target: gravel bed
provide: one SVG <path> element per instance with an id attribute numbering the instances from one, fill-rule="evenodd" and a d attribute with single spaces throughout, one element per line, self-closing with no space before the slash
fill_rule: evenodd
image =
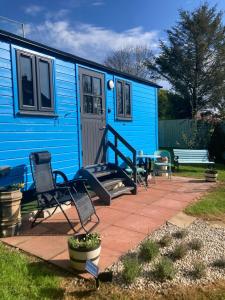
<path id="1" fill-rule="evenodd" d="M 160 248 L 160 255 L 150 263 L 142 263 L 142 269 L 141 276 L 136 279 L 132 284 L 126 285 L 123 281 L 121 274 L 123 267 L 122 259 L 110 268 L 113 272 L 114 282 L 125 288 L 142 289 L 150 288 L 157 292 L 163 293 L 163 290 L 178 285 L 188 286 L 197 284 L 206 285 L 219 279 L 225 279 L 225 268 L 219 268 L 214 266 L 213 264 L 215 260 L 225 256 L 225 228 L 214 228 L 202 220 L 197 220 L 187 228 L 188 235 L 181 239 L 173 237 L 171 245 L 164 248 Z M 176 277 L 172 280 L 167 280 L 161 283 L 155 280 L 152 274 L 152 271 L 155 264 L 163 255 L 169 255 L 176 245 L 180 244 L 182 242 L 186 243 L 196 238 L 201 240 L 203 244 L 201 250 L 188 250 L 187 255 L 183 258 L 174 262 L 174 266 L 176 270 Z M 146 238 L 148 238 L 158 242 L 165 234 L 169 234 L 173 235 L 179 228 L 171 224 L 165 224 Z M 192 274 L 193 264 L 196 261 L 201 261 L 207 266 L 205 276 L 200 279 L 195 279 Z M 127 255 L 138 253 L 139 247 L 130 251 Z"/>

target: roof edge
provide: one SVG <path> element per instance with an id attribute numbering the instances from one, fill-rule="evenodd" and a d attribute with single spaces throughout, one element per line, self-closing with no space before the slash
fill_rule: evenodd
<path id="1" fill-rule="evenodd" d="M 22 45 L 33 47 L 37 49 L 46 51 L 54 55 L 54 54 L 68 60 L 71 60 L 84 65 L 85 66 L 87 66 L 100 69 L 101 71 L 105 71 L 110 72 L 116 75 L 125 77 L 151 86 L 157 88 L 162 88 L 162 86 L 150 81 L 125 72 L 119 71 L 96 62 L 86 59 L 80 57 L 60 50 L 53 48 L 41 43 L 33 41 L 3 30 L 0 30 L 0 38 L 2 38 L 7 41 L 12 42 L 18 43 Z"/>

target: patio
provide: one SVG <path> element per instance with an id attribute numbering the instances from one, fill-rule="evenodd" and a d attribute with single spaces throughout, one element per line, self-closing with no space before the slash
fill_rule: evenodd
<path id="1" fill-rule="evenodd" d="M 99 265 L 101 271 L 102 271 L 118 260 L 120 256 L 139 244 L 146 236 L 186 207 L 191 202 L 200 196 L 214 185 L 205 182 L 201 180 L 178 177 L 173 177 L 171 181 L 164 177 L 158 177 L 155 185 L 151 184 L 147 191 L 140 189 L 138 195 L 125 195 L 118 198 L 113 201 L 111 206 L 104 206 L 96 201 L 96 206 L 97 212 L 100 218 L 100 223 L 95 230 L 101 233 L 102 241 L 102 250 Z M 72 233 L 62 213 L 57 213 L 36 227 L 31 229 L 28 221 L 23 221 L 21 236 L 5 238 L 0 239 L 5 243 L 18 248 L 30 254 L 41 258 L 67 270 L 71 270 L 70 267 L 67 246 L 67 239 Z M 68 213 L 77 228 L 79 228 L 78 219 L 73 208 L 69 208 Z"/>

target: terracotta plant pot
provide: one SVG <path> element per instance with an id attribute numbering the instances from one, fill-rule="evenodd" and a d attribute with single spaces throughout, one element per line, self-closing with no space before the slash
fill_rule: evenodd
<path id="1" fill-rule="evenodd" d="M 7 191 L 0 191 L 0 235 L 1 237 L 5 237 L 17 235 L 21 225 L 21 212 L 20 207 L 22 196 L 22 194 L 20 190 L 11 190 Z"/>
<path id="2" fill-rule="evenodd" d="M 75 249 L 71 247 L 69 243 L 68 242 L 68 247 L 70 259 L 70 263 L 72 268 L 79 271 L 85 271 L 85 265 L 87 260 L 91 260 L 97 266 L 99 261 L 101 249 L 101 242 L 96 246 L 95 247 L 86 249 L 87 248 L 77 248 Z M 77 236 L 78 239 L 84 237 L 85 235 L 83 234 L 81 234 Z"/>
<path id="3" fill-rule="evenodd" d="M 208 182 L 216 182 L 218 177 L 218 172 L 209 171 L 205 171 L 205 180 Z"/>

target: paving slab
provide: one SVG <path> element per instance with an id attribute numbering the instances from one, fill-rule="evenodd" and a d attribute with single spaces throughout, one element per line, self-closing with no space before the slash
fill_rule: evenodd
<path id="1" fill-rule="evenodd" d="M 167 221 L 169 223 L 173 225 L 177 226 L 181 228 L 186 228 L 190 226 L 196 219 L 197 218 L 188 215 L 182 212 L 180 212 Z"/>
<path id="2" fill-rule="evenodd" d="M 173 177 L 171 181 L 165 177 L 156 178 L 156 183 L 151 183 L 147 191 L 141 187 L 137 195 L 125 195 L 113 200 L 111 206 L 106 206 L 98 201 L 94 201 L 97 212 L 100 218 L 100 224 L 94 229 L 101 234 L 102 240 L 102 250 L 99 265 L 101 272 L 118 260 L 121 256 L 131 249 L 137 246 L 146 236 L 169 220 L 179 226 L 185 226 L 192 221 L 191 217 L 185 215 L 181 212 L 183 208 L 200 196 L 204 194 L 207 190 L 212 188 L 213 184 L 187 178 Z M 69 236 L 73 235 L 73 231 L 68 225 L 62 213 L 57 213 L 52 216 L 36 227 L 30 229 L 30 224 L 27 219 L 23 219 L 23 227 L 19 236 L 0 239 L 5 243 L 23 250 L 30 254 L 38 257 L 70 271 L 69 257 L 67 249 L 67 241 Z M 80 228 L 79 221 L 75 208 L 71 207 L 67 212 L 74 225 L 75 228 Z M 93 226 L 93 222 L 89 222 L 88 228 Z"/>

